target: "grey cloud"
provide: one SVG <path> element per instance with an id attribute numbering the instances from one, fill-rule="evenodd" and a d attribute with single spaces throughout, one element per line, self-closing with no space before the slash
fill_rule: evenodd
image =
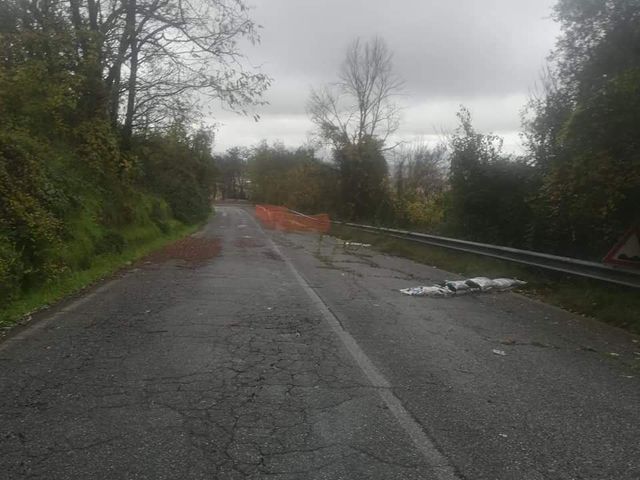
<path id="1" fill-rule="evenodd" d="M 310 87 L 334 80 L 349 42 L 358 37 L 366 38 L 376 35 L 383 37 L 394 52 L 397 72 L 406 80 L 406 94 L 401 100 L 413 111 L 424 106 L 426 119 L 435 125 L 416 126 L 413 116 L 398 134 L 416 135 L 416 131 L 434 132 L 432 127 L 450 124 L 459 103 L 470 104 L 475 117 L 480 119 L 483 127 L 507 132 L 519 129 L 519 106 L 514 105 L 513 98 L 524 98 L 535 82 L 558 32 L 558 28 L 549 18 L 554 0 L 393 0 L 255 0 L 253 16 L 263 27 L 261 44 L 247 49 L 251 62 L 259 65 L 274 78 L 274 84 L 267 96 L 270 105 L 260 109 L 263 121 L 272 125 L 257 127 L 247 118 L 241 142 L 246 142 L 261 132 L 286 138 L 300 138 L 299 128 L 290 129 L 304 120 L 305 106 Z M 218 137 L 223 144 L 233 144 L 234 138 L 222 140 L 226 134 L 234 137 L 242 120 L 221 112 L 218 116 L 222 122 L 233 122 L 235 128 L 221 129 Z M 298 122 L 278 123 L 274 118 L 299 118 Z M 442 105 L 451 106 L 455 109 L 445 114 Z"/>

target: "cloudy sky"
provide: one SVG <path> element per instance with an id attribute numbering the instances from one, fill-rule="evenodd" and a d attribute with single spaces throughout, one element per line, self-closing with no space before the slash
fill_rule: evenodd
<path id="1" fill-rule="evenodd" d="M 245 49 L 252 64 L 258 65 L 275 80 L 267 95 L 268 105 L 259 109 L 260 121 L 219 110 L 214 113 L 219 126 L 215 149 L 221 152 L 234 145 L 250 146 L 261 140 L 280 141 L 289 146 L 297 146 L 305 142 L 313 128 L 306 115 L 305 108 L 310 88 L 335 81 L 348 44 L 357 37 L 367 39 L 377 35 L 383 37 L 393 52 L 396 71 L 405 80 L 405 94 L 400 101 L 404 107 L 401 126 L 397 134 L 398 139 L 432 141 L 441 132 L 455 129 L 457 111 L 461 103 L 471 110 L 475 126 L 479 131 L 496 133 L 505 136 L 505 149 L 517 151 L 519 142 L 520 113 L 558 34 L 558 26 L 550 19 L 552 0 L 248 0 L 253 7 L 253 17 L 262 27 L 262 43 Z"/>

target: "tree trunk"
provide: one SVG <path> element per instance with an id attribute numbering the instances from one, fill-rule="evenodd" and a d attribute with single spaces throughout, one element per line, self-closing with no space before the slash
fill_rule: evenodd
<path id="1" fill-rule="evenodd" d="M 136 0 L 129 0 L 127 11 L 127 23 L 126 28 L 129 33 L 130 51 L 130 72 L 128 82 L 128 90 L 127 105 L 123 130 L 123 146 L 129 149 L 131 140 L 133 128 L 133 121 L 135 110 L 136 86 L 137 82 L 138 60 L 139 43 L 136 37 L 136 17 Z"/>
<path id="2" fill-rule="evenodd" d="M 133 129 L 133 122 L 135 110 L 136 84 L 137 80 L 138 60 L 138 44 L 135 39 L 131 44 L 130 74 L 128 81 L 128 90 L 127 105 L 123 133 L 123 143 L 125 148 L 129 148 Z"/>
<path id="3" fill-rule="evenodd" d="M 122 32 L 118 46 L 118 53 L 113 65 L 110 68 L 106 81 L 106 85 L 108 92 L 108 111 L 111 124 L 116 128 L 118 123 L 120 100 L 121 72 L 125 57 L 129 45 L 130 37 L 130 30 L 134 30 L 127 24 L 126 29 Z M 129 13 L 127 0 L 122 0 L 122 7 Z M 133 23 L 135 27 L 135 18 L 133 18 Z M 127 21 L 129 21 L 129 16 L 127 16 Z"/>

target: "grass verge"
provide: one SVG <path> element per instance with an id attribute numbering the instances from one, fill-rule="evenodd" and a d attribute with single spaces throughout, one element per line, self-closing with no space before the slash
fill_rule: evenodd
<path id="1" fill-rule="evenodd" d="M 110 253 L 98 255 L 93 258 L 89 267 L 81 270 L 70 271 L 47 283 L 35 289 L 26 292 L 8 305 L 0 308 L 0 329 L 5 330 L 9 329 L 25 316 L 55 303 L 90 286 L 95 283 L 108 277 L 123 267 L 129 265 L 135 261 L 160 248 L 196 231 L 201 225 L 185 225 L 175 222 L 170 231 L 158 236 L 158 231 L 154 228 L 135 227 L 127 231 L 122 232 L 127 241 L 127 247 L 120 253 Z"/>
<path id="2" fill-rule="evenodd" d="M 560 307 L 569 311 L 594 318 L 636 333 L 640 333 L 640 295 L 636 289 L 579 277 L 476 255 L 418 243 L 392 237 L 382 234 L 376 234 L 340 225 L 333 225 L 331 234 L 345 240 L 369 243 L 379 251 L 403 257 L 466 277 L 479 276 L 517 278 L 528 282 L 527 286 L 518 291 L 523 294 Z"/>

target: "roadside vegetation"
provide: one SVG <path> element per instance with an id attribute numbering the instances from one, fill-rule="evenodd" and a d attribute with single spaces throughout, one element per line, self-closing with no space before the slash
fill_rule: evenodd
<path id="1" fill-rule="evenodd" d="M 200 224 L 186 225 L 177 223 L 171 231 L 163 233 L 151 228 L 146 231 L 139 229 L 137 239 L 130 239 L 127 243 L 127 247 L 120 252 L 103 253 L 92 256 L 89 267 L 81 269 L 70 269 L 56 277 L 55 281 L 46 281 L 37 287 L 23 291 L 22 295 L 17 296 L 0 311 L 0 329 L 8 328 L 26 315 L 47 307 L 67 297 L 94 285 L 98 281 L 106 279 L 122 268 L 131 265 L 148 254 L 157 250 L 195 231 Z"/>
<path id="2" fill-rule="evenodd" d="M 207 0 L 196 7 L 171 0 L 127 0 L 99 3 L 91 0 L 40 2 L 5 1 L 0 5 L 0 324 L 7 324 L 28 311 L 66 295 L 147 252 L 190 231 L 210 214 L 215 187 L 216 170 L 212 153 L 213 132 L 199 124 L 198 98 L 205 95 L 238 110 L 257 103 L 269 80 L 264 75 L 243 68 L 236 41 L 243 37 L 257 42 L 256 28 L 241 1 Z"/>

